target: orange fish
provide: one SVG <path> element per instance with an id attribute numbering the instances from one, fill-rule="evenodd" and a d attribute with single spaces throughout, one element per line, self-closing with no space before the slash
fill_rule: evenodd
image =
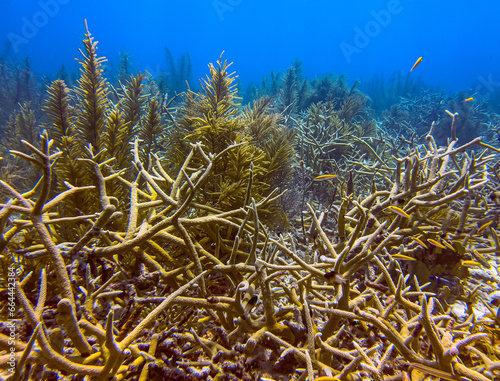
<path id="1" fill-rule="evenodd" d="M 470 98 L 465 99 L 465 102 L 470 102 L 474 100 L 474 98 L 472 97 L 468 97 Z"/>
<path id="2" fill-rule="evenodd" d="M 421 62 L 423 58 L 424 57 L 419 57 L 415 63 L 412 67 L 410 71 L 413 71 Z"/>

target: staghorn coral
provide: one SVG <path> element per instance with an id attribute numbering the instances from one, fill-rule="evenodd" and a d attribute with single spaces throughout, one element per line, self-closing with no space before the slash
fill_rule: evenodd
<path id="1" fill-rule="evenodd" d="M 384 138 L 375 139 L 378 130 L 375 120 L 368 120 L 363 117 L 363 98 L 353 95 L 341 100 L 314 103 L 310 106 L 307 113 L 293 120 L 297 130 L 298 150 L 301 160 L 306 168 L 315 176 L 322 174 L 337 174 L 342 185 L 339 189 L 348 194 L 353 193 L 354 182 L 368 184 L 374 181 L 377 173 L 387 171 L 385 163 L 389 156 L 388 145 Z M 328 205 L 332 203 L 337 193 L 337 187 L 331 187 L 329 183 L 317 184 L 309 182 L 311 188 L 322 204 Z M 359 166 L 364 167 L 362 171 L 356 170 Z M 367 193 L 368 189 L 363 189 L 363 194 Z M 339 107 L 340 102 L 344 103 Z"/>
<path id="2" fill-rule="evenodd" d="M 498 122 L 499 118 L 498 114 L 488 111 L 488 105 L 484 99 L 478 98 L 471 102 L 466 100 L 468 96 L 464 93 L 460 93 L 450 96 L 446 96 L 444 91 L 439 93 L 423 90 L 418 96 L 410 97 L 401 97 L 397 103 L 392 105 L 389 109 L 382 112 L 382 119 L 381 128 L 388 133 L 401 136 L 405 139 L 414 140 L 424 136 L 427 132 L 428 126 L 433 122 L 437 123 L 434 133 L 435 140 L 440 144 L 446 144 L 451 121 L 447 111 L 453 114 L 457 112 L 459 116 L 456 121 L 456 129 L 457 137 L 463 142 L 468 142 L 481 135 L 485 141 L 495 141 L 494 127 Z"/>
<path id="3" fill-rule="evenodd" d="M 500 251 L 498 228 L 500 180 L 500 150 L 477 138 L 460 146 L 456 138 L 457 114 L 451 116 L 451 137 L 446 147 L 437 146 L 431 129 L 424 144 L 404 141 L 387 154 L 374 144 L 378 140 L 383 148 L 392 146 L 386 135 L 373 136 L 369 125 L 364 136 L 354 135 L 355 126 L 345 124 L 328 105 L 306 126 L 316 140 L 330 131 L 366 150 L 362 154 L 347 150 L 337 166 L 357 171 L 357 186 L 348 181 L 339 199 L 320 211 L 316 201 L 306 205 L 310 221 L 307 232 L 277 236 L 263 225 L 263 214 L 280 196 L 275 188 L 279 180 L 268 180 L 266 195 L 256 198 L 263 181 L 257 165 L 269 161 L 292 133 L 280 126 L 281 115 L 268 111 L 269 99 L 260 99 L 238 116 L 224 62 L 212 67 L 202 94 L 190 94 L 182 116 L 171 123 L 191 130 L 177 156 L 156 154 L 154 138 L 141 142 L 134 138 L 130 153 L 132 166 L 110 170 L 111 134 L 124 133 L 132 120 L 151 123 L 150 132 L 161 123 L 151 105 L 137 107 L 137 118 L 126 117 L 121 104 L 107 104 L 104 113 L 108 146 L 77 151 L 74 162 L 88 165 L 96 179 L 92 186 L 62 182 L 69 173 L 58 169 L 58 162 L 72 147 L 65 144 L 73 115 L 63 82 L 52 83 L 46 110 L 51 121 L 38 144 L 23 141 L 24 151 L 10 152 L 42 172 L 38 183 L 31 188 L 1 180 L 0 186 L 11 198 L 0 206 L 0 235 L 2 288 L 16 271 L 16 373 L 11 378 L 98 379 L 245 380 L 329 377 L 338 380 L 393 380 L 426 375 L 451 379 L 492 380 L 499 376 L 498 319 L 493 308 L 485 318 L 478 319 L 474 308 L 482 304 L 480 293 L 467 282 L 469 267 L 495 266 L 491 257 Z M 244 160 L 238 205 L 219 205 L 207 199 L 213 176 L 234 178 L 239 169 L 230 164 Z M 429 283 L 428 275 L 448 276 L 452 274 L 462 278 L 457 291 L 470 307 L 468 316 L 456 317 L 448 303 Z M 8 377 L 8 310 L 5 304 L 0 310 L 0 368 Z M 62 205 L 91 194 L 97 198 L 93 213 L 76 215 Z M 290 151 L 273 159 L 291 172 Z M 117 202 L 112 182 L 118 182 L 129 202 Z M 78 224 L 80 231 L 70 236 L 58 233 L 68 224 Z M 309 182 L 305 164 L 301 164 L 303 183 Z M 222 132 L 219 146 L 210 139 Z M 442 258 L 449 266 L 434 266 Z M 228 173 L 218 169 L 223 162 Z M 274 169 L 273 179 L 282 172 Z"/>
<path id="4" fill-rule="evenodd" d="M 437 149 L 429 135 L 429 151 L 422 157 L 406 157 L 405 162 L 418 163 L 399 173 L 391 191 L 379 191 L 343 210 L 338 220 L 339 238 L 329 238 L 313 209 L 309 206 L 317 236 L 324 246 L 311 264 L 304 261 L 296 247 L 261 230 L 255 201 L 247 208 L 224 212 L 211 208 L 208 215 L 199 218 L 194 210 L 207 208 L 193 201 L 218 157 L 209 158 L 200 145 L 194 145 L 184 167 L 198 154 L 206 164 L 203 170 L 186 178 L 183 170 L 174 178 L 165 174 L 158 159 L 154 177 L 147 171 L 140 160 L 138 140 L 134 148 L 134 161 L 138 172 L 148 184 L 149 191 L 139 190 L 136 182 L 129 183 L 131 202 L 128 212 L 128 228 L 123 232 L 110 230 L 106 225 L 116 212 L 101 188 L 101 212 L 88 231 L 77 242 L 59 242 L 47 227 L 62 223 L 59 219 L 49 218 L 47 213 L 73 193 L 87 190 L 73 187 L 49 200 L 48 194 L 51 163 L 60 153 L 50 154 L 52 143 L 44 132 L 41 151 L 25 142 L 35 157 L 16 153 L 42 168 L 41 188 L 22 195 L 3 181 L 2 185 L 14 198 L 2 208 L 2 215 L 25 214 L 28 220 L 16 234 L 30 226 L 37 230 L 43 249 L 26 248 L 23 257 L 50 256 L 53 262 L 40 274 L 37 308 L 32 307 L 23 286 L 28 281 L 23 276 L 16 289 L 16 297 L 31 328 L 41 327 L 19 339 L 33 338 L 25 345 L 20 343 L 26 363 L 48 363 L 48 368 L 106 379 L 159 372 L 168 378 L 175 374 L 182 379 L 198 379 L 200 373 L 221 379 L 226 372 L 243 379 L 287 373 L 287 361 L 304 367 L 311 380 L 318 374 L 328 374 L 340 379 L 356 379 L 356 369 L 376 379 L 393 379 L 385 373 L 390 362 L 394 375 L 411 368 L 432 374 L 439 372 L 480 380 L 489 379 L 487 369 L 495 369 L 491 364 L 478 365 L 490 337 L 482 328 L 484 323 L 466 325 L 447 314 L 432 292 L 424 291 L 426 280 L 407 276 L 395 253 L 419 257 L 440 250 L 431 246 L 429 239 L 450 240 L 456 251 L 462 246 L 466 255 L 475 251 L 481 256 L 498 251 L 498 236 L 490 224 L 491 242 L 478 233 L 475 217 L 447 224 L 446 237 L 436 237 L 445 221 L 429 220 L 429 214 L 445 205 L 453 209 L 464 197 L 484 191 L 486 169 L 495 159 L 494 155 L 484 156 L 474 166 L 482 170 L 470 171 L 471 164 L 464 153 L 467 146 L 455 147 L 455 140 L 445 150 Z M 231 248 L 221 235 L 215 248 L 206 248 L 196 240 L 195 230 L 208 224 L 215 231 L 232 225 L 239 232 Z M 56 323 L 43 319 L 44 303 L 55 291 L 47 291 L 46 273 L 57 275 L 58 292 L 63 298 L 57 302 Z M 74 353 L 86 357 L 82 365 L 55 351 L 56 330 L 60 326 L 70 339 Z M 404 199 L 399 205 L 413 216 L 410 220 L 387 211 L 387 206 Z M 129 251 L 143 267 L 140 274 L 134 275 L 124 255 Z M 415 242 L 401 251 L 399 244 L 419 235 L 429 244 L 426 250 Z M 120 321 L 130 321 L 117 339 L 112 331 L 119 315 Z M 77 277 L 67 272 L 63 261 L 86 269 Z M 188 263 L 170 254 L 176 245 L 190 257 Z M 139 221 L 138 210 L 149 209 L 149 216 Z M 159 289 L 171 290 L 168 297 L 156 296 Z M 105 264 L 119 271 L 112 276 L 105 269 Z M 448 169 L 455 162 L 464 173 Z M 7 228 L 2 235 L 13 238 L 14 234 Z M 162 182 L 173 184 L 166 194 Z M 353 345 L 350 339 L 354 334 L 361 341 Z M 183 296 L 194 283 L 199 286 Z M 144 306 L 134 315 L 135 306 Z M 431 345 L 431 352 L 420 349 Z M 453 340 L 452 332 L 460 338 Z"/>

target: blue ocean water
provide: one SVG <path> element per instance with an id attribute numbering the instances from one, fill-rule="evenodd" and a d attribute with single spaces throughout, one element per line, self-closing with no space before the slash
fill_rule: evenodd
<path id="1" fill-rule="evenodd" d="M 78 52 L 84 32 L 84 18 L 88 21 L 89 29 L 99 42 L 99 54 L 107 57 L 110 70 L 118 67 L 120 51 L 127 50 L 131 55 L 134 72 L 146 70 L 154 74 L 168 69 L 163 48 L 167 46 L 176 59 L 186 52 L 191 55 L 194 79 L 203 78 L 208 62 L 215 62 L 223 50 L 244 84 L 257 81 L 274 70 L 284 72 L 296 58 L 303 62 L 304 75 L 309 79 L 329 73 L 346 73 L 349 81 L 371 79 L 375 73 L 386 78 L 398 71 L 407 73 L 418 57 L 423 56 L 422 64 L 411 74 L 434 88 L 444 88 L 450 91 L 464 90 L 473 93 L 491 94 L 500 90 L 500 29 L 496 26 L 500 3 L 490 0 L 478 2 L 445 0 L 441 1 L 382 0 L 341 2 L 332 0 L 303 1 L 225 0 L 188 0 L 180 1 L 146 0 L 139 2 L 121 1 L 31 0 L 1 0 L 0 8 L 0 58 L 20 61 L 28 56 L 36 73 L 50 77 L 64 64 L 69 71 L 76 71 Z"/>

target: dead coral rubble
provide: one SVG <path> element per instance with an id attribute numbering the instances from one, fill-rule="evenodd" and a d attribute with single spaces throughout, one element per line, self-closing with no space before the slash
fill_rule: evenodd
<path id="1" fill-rule="evenodd" d="M 498 318 L 492 314 L 478 320 L 472 306 L 483 302 L 467 284 L 469 266 L 490 266 L 488 256 L 499 253 L 498 218 L 500 212 L 497 193 L 500 187 L 498 149 L 482 142 L 480 137 L 460 146 L 455 136 L 453 118 L 451 139 L 446 147 L 437 147 L 430 131 L 424 145 L 417 145 L 405 155 L 386 161 L 383 173 L 386 189 L 374 189 L 362 198 L 343 192 L 334 225 L 311 204 L 307 205 L 311 221 L 307 237 L 279 236 L 270 233 L 261 221 L 261 214 L 281 196 L 276 189 L 257 200 L 253 197 L 253 167 L 249 166 L 242 206 L 222 210 L 198 201 L 206 183 L 219 162 L 248 142 L 230 144 L 218 152 L 208 152 L 203 144 L 192 142 L 182 164 L 172 173 L 168 158 L 150 154 L 146 165 L 140 141 L 135 138 L 131 152 L 133 168 L 107 174 L 110 158 L 90 145 L 83 160 L 94 170 L 94 186 L 77 186 L 57 180 L 57 193 L 52 185 L 56 160 L 66 153 L 52 149 L 55 143 L 44 130 L 39 147 L 23 142 L 29 153 L 11 152 L 40 169 L 42 175 L 32 190 L 24 191 L 1 180 L 0 185 L 11 197 L 0 209 L 2 266 L 14 259 L 19 273 L 15 286 L 17 313 L 16 371 L 12 379 L 30 378 L 87 379 L 253 380 L 265 377 L 277 380 L 313 380 L 324 375 L 337 380 L 405 380 L 408 373 L 417 380 L 422 374 L 448 379 L 492 380 L 499 376 Z M 443 264 L 440 270 L 458 277 L 459 296 L 471 307 L 466 321 L 454 316 L 446 298 L 438 297 L 427 276 L 437 275 L 428 258 L 451 258 L 449 266 Z M 99 208 L 95 214 L 72 216 L 59 215 L 61 205 L 85 192 L 96 192 Z M 0 367 L 9 376 L 8 358 L 7 309 L 3 306 Z M 109 193 L 109 184 L 117 180 L 127 192 L 129 203 L 122 203 Z M 82 233 L 69 239 L 58 232 L 66 224 L 78 224 Z"/>

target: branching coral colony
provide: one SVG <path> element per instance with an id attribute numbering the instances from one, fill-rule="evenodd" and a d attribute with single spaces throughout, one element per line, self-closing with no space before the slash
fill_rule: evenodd
<path id="1" fill-rule="evenodd" d="M 16 319 L 15 366 L 11 367 L 8 303 L 2 303 L 1 366 L 3 375 L 10 379 L 181 380 L 367 380 L 447 379 L 493 380 L 500 376 L 499 318 L 491 305 L 485 318 L 477 319 L 474 307 L 486 304 L 468 280 L 470 266 L 494 267 L 493 254 L 499 254 L 499 150 L 477 139 L 461 146 L 455 136 L 456 114 L 451 115 L 452 131 L 447 147 L 436 147 L 431 128 L 424 145 L 406 141 L 392 157 L 376 146 L 387 144 L 389 138 L 357 135 L 333 114 L 327 128 L 337 129 L 340 141 L 328 140 L 319 124 L 298 123 L 304 166 L 339 147 L 344 150 L 334 159 L 339 171 L 355 171 L 357 187 L 351 178 L 328 209 L 321 211 L 319 203 L 304 203 L 311 220 L 305 235 L 274 235 L 265 226 L 263 217 L 280 197 L 276 173 L 291 173 L 293 148 L 278 158 L 265 146 L 290 133 L 279 125 L 281 116 L 268 110 L 269 100 L 263 99 L 238 116 L 232 77 L 222 59 L 213 67 L 199 94 L 190 93 L 182 115 L 177 117 L 164 99 L 142 93 L 144 76 L 133 77 L 116 92 L 119 102 L 112 104 L 96 51 L 96 46 L 87 30 L 81 80 L 73 95 L 60 80 L 51 85 L 46 109 L 52 124 L 41 134 L 40 143 L 22 142 L 27 152 L 11 151 L 42 171 L 39 181 L 29 191 L 2 180 L 0 186 L 11 197 L 0 206 L 3 295 L 8 295 L 9 266 L 16 269 L 15 293 Z M 162 125 L 191 132 L 188 137 L 166 151 L 165 158 L 152 151 L 156 141 L 168 140 Z M 448 294 L 453 294 L 467 304 L 467 318 L 456 316 Z M 428 276 L 455 275 L 458 281 L 432 288 Z M 255 137 L 275 136 L 260 147 Z M 226 186 L 235 188 L 235 198 L 223 193 Z M 264 176 L 272 164 L 273 178 Z"/>

